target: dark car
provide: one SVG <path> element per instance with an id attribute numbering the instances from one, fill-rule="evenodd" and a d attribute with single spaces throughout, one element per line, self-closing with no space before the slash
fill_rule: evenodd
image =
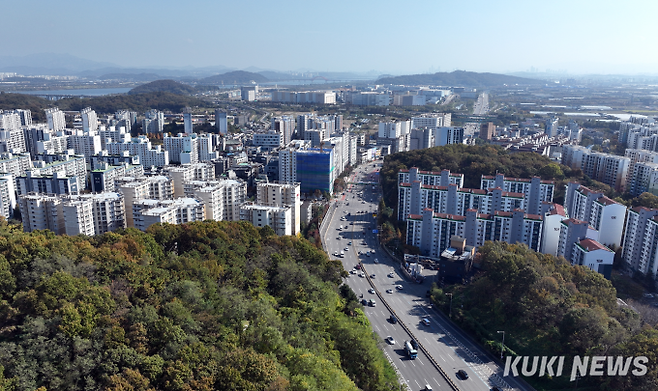
<path id="1" fill-rule="evenodd" d="M 458 372 L 457 370 L 457 375 L 460 379 L 464 380 L 468 379 L 468 374 L 463 370 L 459 370 Z"/>
<path id="2" fill-rule="evenodd" d="M 391 315 L 389 319 L 390 323 L 395 324 L 397 323 L 397 318 L 393 315 Z"/>

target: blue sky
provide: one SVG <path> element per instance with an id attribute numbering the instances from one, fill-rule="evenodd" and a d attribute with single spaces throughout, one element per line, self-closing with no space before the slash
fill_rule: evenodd
<path id="1" fill-rule="evenodd" d="M 0 55 L 21 56 L 36 53 L 67 53 L 90 60 L 110 62 L 127 67 L 199 67 L 219 65 L 241 69 L 252 67 L 284 71 L 295 70 L 378 72 L 398 74 L 461 70 L 484 72 L 547 71 L 564 71 L 575 74 L 592 73 L 658 74 L 658 24 L 653 20 L 658 14 L 658 1 L 652 0 L 576 0 L 526 1 L 508 0 L 423 0 L 401 1 L 377 0 L 284 1 L 243 0 L 231 1 L 57 0 L 22 0 L 6 2 L 2 7 Z"/>

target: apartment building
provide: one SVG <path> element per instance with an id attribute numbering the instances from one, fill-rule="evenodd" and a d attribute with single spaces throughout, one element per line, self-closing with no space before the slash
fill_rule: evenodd
<path id="1" fill-rule="evenodd" d="M 593 191 L 590 189 L 577 183 L 572 182 L 567 185 L 565 197 L 565 207 L 569 217 L 586 222 L 599 232 L 600 236 L 596 239 L 609 246 L 620 246 L 622 237 L 627 208 L 605 196 L 600 192 Z"/>
<path id="2" fill-rule="evenodd" d="M 124 151 L 128 151 L 130 155 L 137 155 L 141 164 L 146 167 L 163 167 L 169 165 L 169 153 L 167 150 L 163 150 L 160 145 L 153 147 L 147 137 L 142 135 L 129 141 L 119 142 L 112 142 L 105 144 L 110 155 L 116 155 L 120 154 Z"/>
<path id="3" fill-rule="evenodd" d="M 292 211 L 290 206 L 278 207 L 259 205 L 248 203 L 240 206 L 240 220 L 250 222 L 256 227 L 270 226 L 279 236 L 288 235 L 292 235 L 293 233 Z"/>
<path id="4" fill-rule="evenodd" d="M 300 234 L 301 217 L 300 206 L 301 208 L 300 191 L 301 187 L 300 183 L 284 184 L 261 182 L 257 184 L 257 191 L 256 204 L 265 206 L 280 207 L 289 206 L 291 210 L 292 227 L 291 234 L 296 235 Z"/>
<path id="5" fill-rule="evenodd" d="M 198 221 L 202 221 L 206 219 L 206 211 L 205 206 L 201 201 L 194 198 L 179 198 L 172 200 L 141 200 L 133 203 L 133 217 L 135 228 L 145 231 L 152 225 L 158 223 L 181 224 Z"/>
<path id="6" fill-rule="evenodd" d="M 648 192 L 658 196 L 658 163 L 644 162 L 637 162 L 634 166 L 631 174 L 629 174 L 629 193 L 633 196 L 638 196 L 645 192 Z"/>
<path id="7" fill-rule="evenodd" d="M 628 210 L 625 227 L 622 251 L 622 258 L 627 266 L 632 270 L 647 274 L 656 270 L 655 255 L 656 238 L 655 237 L 655 224 L 649 222 L 655 220 L 658 215 L 658 209 L 652 209 L 644 207 L 636 207 Z"/>
<path id="8" fill-rule="evenodd" d="M 557 256 L 562 256 L 573 265 L 582 265 L 602 274 L 609 279 L 611 274 L 614 257 L 614 252 L 602 244 L 598 241 L 599 232 L 591 228 L 587 222 L 572 218 L 561 221 Z"/>
<path id="9" fill-rule="evenodd" d="M 66 128 L 66 124 L 65 115 L 58 107 L 46 109 L 45 110 L 47 120 L 47 124 L 49 129 L 55 131 L 55 132 L 63 130 Z"/>
<path id="10" fill-rule="evenodd" d="M 407 218 L 407 244 L 419 247 L 423 255 L 437 257 L 450 246 L 450 238 L 455 235 L 465 238 L 467 245 L 477 247 L 483 245 L 485 241 L 490 240 L 504 241 L 508 243 L 523 243 L 533 250 L 538 251 L 541 245 L 541 237 L 543 222 L 541 216 L 525 214 L 521 209 L 510 212 L 497 211 L 491 214 L 480 213 L 470 208 L 465 215 L 458 215 L 442 213 L 435 213 L 432 209 L 426 208 L 422 214 L 410 214 Z"/>
<path id="11" fill-rule="evenodd" d="M 60 198 L 53 194 L 40 194 L 32 193 L 30 194 L 20 195 L 17 200 L 21 213 L 24 232 L 30 232 L 40 230 L 50 230 L 57 234 L 61 234 L 65 233 L 64 222 L 64 218 L 62 210 L 62 203 Z"/>
<path id="12" fill-rule="evenodd" d="M 591 178 L 612 186 L 617 191 L 624 191 L 626 187 L 626 182 L 631 161 L 629 157 L 624 157 L 602 153 L 594 152 L 589 149 L 580 146 L 568 145 L 564 145 L 562 153 L 562 163 L 572 168 L 578 168 L 582 170 L 584 174 Z"/>
<path id="13" fill-rule="evenodd" d="M 188 163 L 197 163 L 199 160 L 198 135 L 194 133 L 190 134 L 179 133 L 177 136 L 165 136 L 163 139 L 164 148 L 169 152 L 169 156 L 170 162 L 183 164 Z"/>
<path id="14" fill-rule="evenodd" d="M 515 193 L 523 193 L 524 197 L 524 203 L 527 213 L 534 214 L 540 214 L 542 202 L 552 203 L 553 199 L 555 185 L 554 181 L 541 180 L 539 177 L 527 178 L 514 178 L 506 177 L 502 174 L 498 174 L 494 176 L 489 176 L 483 175 L 481 178 L 481 189 L 500 188 L 504 191 Z"/>

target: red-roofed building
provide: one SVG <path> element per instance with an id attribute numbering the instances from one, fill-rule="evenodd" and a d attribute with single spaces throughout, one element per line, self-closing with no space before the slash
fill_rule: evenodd
<path id="1" fill-rule="evenodd" d="M 597 241 L 592 239 L 586 238 L 573 245 L 572 259 L 571 261 L 572 265 L 579 265 L 586 266 L 595 271 L 600 273 L 609 279 L 611 274 L 614 257 L 614 252 Z"/>

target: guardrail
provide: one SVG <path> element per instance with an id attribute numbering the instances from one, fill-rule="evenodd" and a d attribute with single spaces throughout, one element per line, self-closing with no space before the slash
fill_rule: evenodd
<path id="1" fill-rule="evenodd" d="M 417 342 L 418 346 L 429 359 L 430 361 L 444 378 L 454 391 L 460 391 L 456 384 L 449 378 L 447 374 L 435 359 L 431 355 L 427 349 L 421 344 L 419 340 L 404 323 L 392 308 L 390 307 L 372 281 L 370 277 L 363 264 L 360 261 L 361 269 L 364 273 L 365 277 L 377 296 L 390 313 L 394 315 L 397 318 L 398 322 L 408 335 Z"/>

